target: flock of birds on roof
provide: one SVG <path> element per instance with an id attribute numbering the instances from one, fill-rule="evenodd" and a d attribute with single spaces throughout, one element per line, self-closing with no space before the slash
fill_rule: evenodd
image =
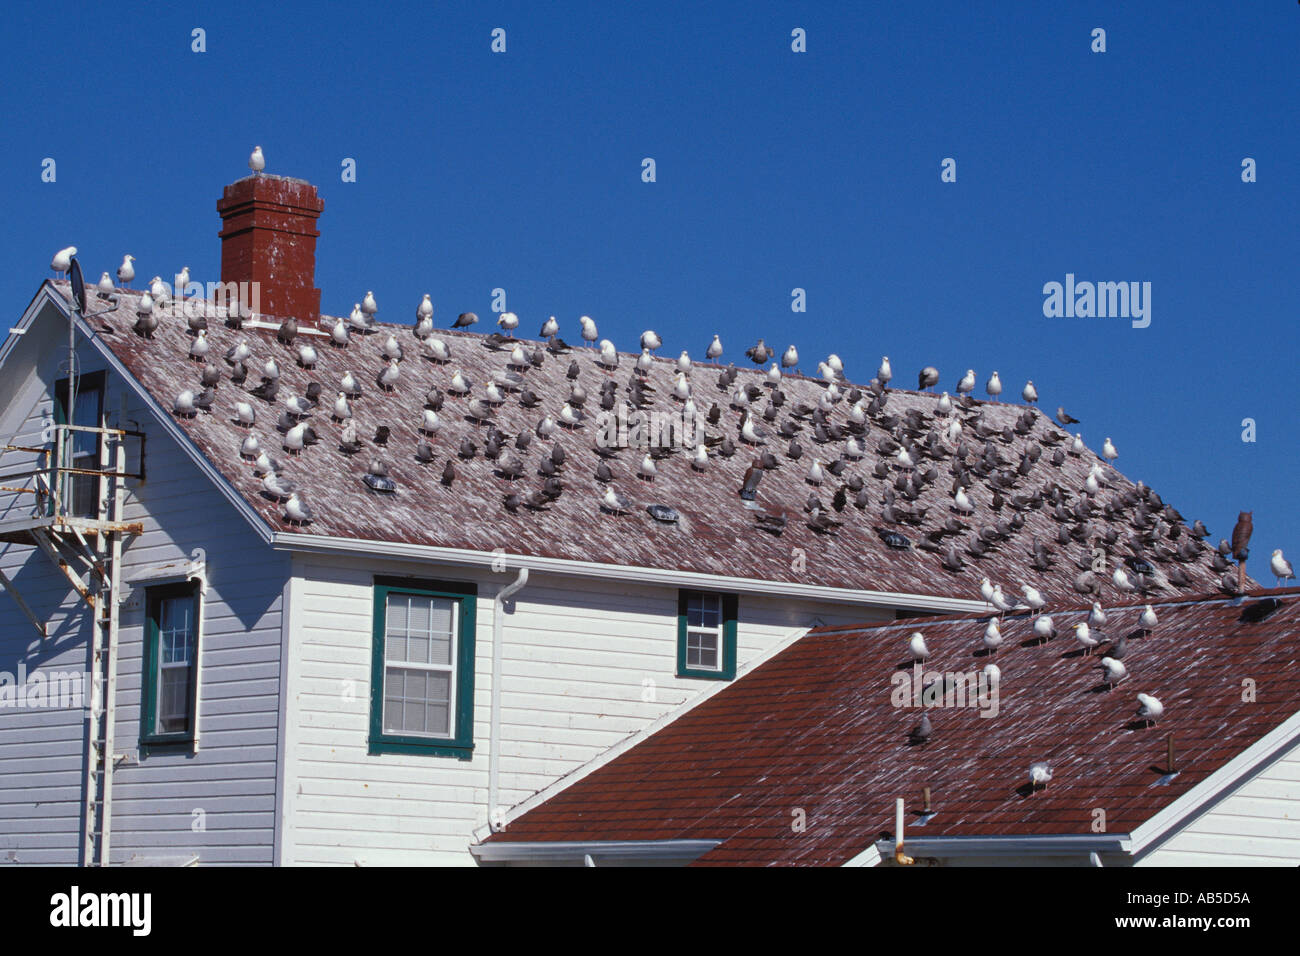
<path id="1" fill-rule="evenodd" d="M 1188 529 L 1181 516 L 1142 483 L 1108 493 L 1118 452 L 1109 437 L 1077 490 L 1051 479 L 1034 486 L 1027 480 L 1041 457 L 1057 468 L 1089 453 L 1080 436 L 1069 437 L 1051 428 L 1032 438 L 1039 415 L 1027 406 L 1012 425 L 992 426 L 972 396 L 977 376 L 968 368 L 954 391 L 938 395 L 930 415 L 915 407 L 896 415 L 888 407 L 894 373 L 887 355 L 866 387 L 848 385 L 842 360 L 833 353 L 818 364 L 819 400 L 787 401 L 784 384 L 801 359 L 792 344 L 780 356 L 761 339 L 744 353 L 757 366 L 769 365 L 759 384 L 740 382 L 736 366 L 717 367 L 716 402 L 700 387 L 700 368 L 683 349 L 675 363 L 671 399 L 687 419 L 707 422 L 702 438 L 689 448 L 650 447 L 634 465 L 634 478 L 651 484 L 672 455 L 685 449 L 692 472 L 705 472 L 714 458 L 753 453 L 738 493 L 745 502 L 755 502 L 763 474 L 784 468 L 799 468 L 811 490 L 803 507 L 809 530 L 833 536 L 850 507 L 879 514 L 873 529 L 889 549 L 930 551 L 947 571 L 958 572 L 1008 544 L 1032 510 L 1044 510 L 1058 522 L 1056 538 L 1035 535 L 1026 548 L 1030 568 L 1044 573 L 1055 567 L 1057 548 L 1082 545 L 1072 583 L 1077 593 L 1100 597 L 1104 585 L 1123 595 L 1192 586 L 1182 566 L 1208 558 L 1225 592 L 1244 590 L 1244 546 L 1224 541 L 1214 550 L 1203 543 L 1209 532 L 1199 520 Z M 484 348 L 507 355 L 506 367 L 479 384 L 456 368 L 443 388 L 429 387 L 415 416 L 420 437 L 412 451 L 415 461 L 431 466 L 448 401 L 485 433 L 481 451 L 505 482 L 501 507 L 513 514 L 544 511 L 565 492 L 565 442 L 589 420 L 593 398 L 603 412 L 651 407 L 657 389 L 647 379 L 663 340 L 647 329 L 623 390 L 616 375 L 629 362 L 585 315 L 578 322 L 582 341 L 598 350 L 592 361 L 603 376 L 596 396 L 589 394 L 575 348 L 563 340 L 555 316 L 545 320 L 534 343 L 515 337 L 520 317 L 507 311 L 496 319 L 499 330 L 475 340 Z M 286 394 L 275 354 L 254 356 L 254 340 L 241 340 L 220 356 L 211 353 L 206 313 L 183 310 L 191 339 L 187 356 L 202 366 L 197 383 L 174 396 L 173 411 L 184 418 L 210 411 L 221 382 L 244 387 L 248 395 L 236 404 L 235 422 L 250 431 L 238 453 L 252 463 L 267 496 L 282 503 L 285 520 L 299 525 L 313 521 L 312 507 L 283 475 L 279 451 L 295 457 L 321 440 L 320 418 L 337 425 L 339 451 L 356 455 L 367 444 L 353 413 L 369 387 L 391 393 L 412 378 L 403 366 L 417 356 L 439 367 L 452 367 L 461 342 L 436 335 L 430 294 L 416 305 L 414 327 L 380 326 L 374 291 L 367 291 L 347 318 L 321 321 L 326 336 L 300 336 L 296 319 L 284 319 L 274 338 L 298 367 L 312 371 L 322 348 L 344 350 L 373 336 L 381 362 L 371 384 L 349 370 L 335 383 L 310 382 L 304 394 Z M 535 428 L 509 435 L 497 425 L 498 412 L 507 403 L 538 410 L 542 403 L 527 375 L 548 362 L 565 363 L 571 391 L 559 409 L 542 410 Z M 633 495 L 615 474 L 621 450 L 596 445 L 595 508 L 622 516 L 637 510 Z M 135 333 L 149 340 L 171 304 L 171 288 L 156 275 L 135 305 Z M 363 479 L 372 492 L 392 492 L 396 487 L 381 456 L 391 428 L 380 424 L 368 441 L 375 448 Z M 479 455 L 479 445 L 467 435 L 443 461 L 440 483 L 451 486 L 457 478 L 456 463 Z M 535 465 L 542 486 L 530 492 L 512 488 L 532 470 L 525 459 L 535 438 L 552 446 Z M 790 518 L 753 505 L 755 530 L 780 536 Z M 253 428 L 265 413 L 269 405 L 282 438 L 279 449 L 265 447 Z M 930 487 L 942 488 L 944 464 L 949 474 L 947 515 L 917 502 Z M 1114 569 L 1106 576 L 1094 571 L 1093 548 L 1101 546 Z M 1279 550 L 1270 564 L 1279 580 L 1295 576 Z M 929 365 L 917 377 L 922 390 L 936 387 L 940 373 Z M 716 364 L 725 352 L 720 338 L 713 334 L 704 358 Z M 136 275 L 129 254 L 117 272 L 124 286 Z M 1003 387 L 995 371 L 984 389 L 995 402 Z M 450 326 L 468 330 L 479 316 L 465 311 Z M 58 252 L 52 266 L 66 270 L 76 249 Z M 1026 439 L 1017 461 L 1001 453 L 1018 438 Z M 723 419 L 724 405 L 739 416 L 733 437 Z M 994 512 L 986 524 L 974 520 L 978 502 Z M 1021 394 L 1028 404 L 1039 398 L 1031 381 Z M 873 428 L 877 433 L 874 467 L 867 468 Z M 106 297 L 113 284 L 105 272 L 99 290 Z M 240 329 L 244 320 L 232 313 L 225 324 Z M 176 287 L 184 290 L 190 276 L 182 269 Z M 1057 422 L 1078 423 L 1058 407 Z M 1228 559 L 1238 557 L 1238 577 L 1234 581 Z"/>
<path id="2" fill-rule="evenodd" d="M 1151 635 L 1159 623 L 1159 617 L 1149 602 L 1138 614 L 1138 629 L 1111 639 L 1105 628 L 1111 617 L 1096 600 L 1082 619 L 1069 625 L 1079 646 L 1079 658 L 1092 660 L 1094 649 L 1107 645 L 1098 662 L 1102 682 L 1108 691 L 1132 676 L 1124 660 L 1130 650 L 1130 639 L 1143 639 Z M 1048 602 L 1033 584 L 1022 584 L 1023 600 L 1008 600 L 1000 585 L 985 577 L 981 582 L 980 595 L 985 604 L 996 612 L 984 620 L 977 654 L 993 657 L 1004 642 L 1001 626 L 1008 612 L 1027 612 L 1031 618 L 1032 645 L 1045 645 L 1057 638 L 1060 632 L 1052 615 L 1047 612 Z M 1221 542 L 1219 554 L 1236 557 L 1242 576 L 1253 526 L 1252 513 L 1241 511 L 1231 539 Z M 1165 704 L 1153 693 L 1136 692 L 1137 709 L 1133 712 L 1134 722 L 1143 727 L 1153 726 L 1165 713 Z M 909 637 L 908 650 L 914 669 L 922 667 L 933 655 L 923 632 L 915 631 Z M 923 712 L 919 722 L 908 731 L 908 743 L 926 745 L 934 735 L 934 725 L 927 711 Z M 1036 761 L 1029 768 L 1031 793 L 1051 782 L 1053 772 L 1049 762 Z M 1295 577 L 1293 568 L 1280 549 L 1272 551 L 1270 568 L 1279 583 Z M 1001 685 L 1002 671 L 995 663 L 988 663 L 983 670 L 983 678 L 993 693 Z M 1115 570 L 1115 586 L 1121 593 L 1134 591 L 1135 587 L 1121 568 Z"/>

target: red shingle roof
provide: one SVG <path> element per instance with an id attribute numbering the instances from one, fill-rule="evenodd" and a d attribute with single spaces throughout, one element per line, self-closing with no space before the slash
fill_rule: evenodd
<path id="1" fill-rule="evenodd" d="M 724 841 L 698 861 L 704 864 L 839 865 L 893 829 L 893 802 L 903 796 L 914 822 L 923 787 L 931 787 L 934 815 L 914 836 L 1089 834 L 1098 808 L 1105 811 L 1106 833 L 1128 833 L 1300 710 L 1300 589 L 1257 592 L 1244 601 L 1215 598 L 1156 605 L 1160 621 L 1150 636 L 1137 635 L 1140 606 L 1109 610 L 1108 635 L 1130 635 L 1124 661 L 1130 676 L 1108 691 L 1098 668 L 1100 649 L 1085 657 L 1069 625 L 1084 619 L 1086 611 L 1054 612 L 1057 639 L 1036 643 L 1029 615 L 1009 616 L 1002 627 L 1005 642 L 991 659 L 983 654 L 984 618 L 973 616 L 925 619 L 868 627 L 819 629 L 621 755 L 513 821 L 489 840 L 498 842 L 697 839 Z M 891 678 L 911 675 L 907 638 L 920 629 L 933 655 L 925 672 L 974 672 L 993 660 L 1001 670 L 997 715 L 983 718 L 976 706 L 930 708 L 933 735 L 925 745 L 908 740 L 921 711 L 893 706 Z M 1134 720 L 1138 691 L 1157 696 L 1167 710 L 1155 727 Z M 1055 776 L 1044 790 L 1028 792 L 1028 767 L 1047 760 Z M 1178 775 L 1161 785 L 1169 734 L 1174 735 Z M 806 812 L 806 832 L 794 832 L 792 812 Z M 1254 681 L 1255 700 L 1245 700 L 1244 680 Z M 1249 617 L 1269 610 L 1269 600 L 1278 606 L 1255 624 Z"/>
<path id="2" fill-rule="evenodd" d="M 1051 463 L 1056 446 L 1043 443 L 1068 436 L 1034 408 L 1026 435 L 1013 431 L 1026 406 L 977 402 L 960 411 L 970 452 L 965 461 L 978 473 L 986 440 L 974 436 L 977 421 L 997 432 L 987 443 L 1002 462 L 994 470 L 1012 482 L 995 503 L 990 474 L 975 474 L 970 494 L 977 511 L 961 522 L 970 529 L 942 541 L 959 549 L 967 567 L 958 573 L 942 569 L 941 556 L 916 547 L 925 535 L 952 518 L 953 446 L 945 444 L 934 460 L 918 451 L 920 470 L 935 469 L 937 478 L 911 503 L 898 493 L 902 510 L 929 511 L 919 524 L 884 525 L 881 499 L 903 476 L 893 465 L 883 479 L 872 475 L 890 418 L 921 412 L 920 441 L 935 427 L 936 396 L 890 389 L 886 407 L 870 419 L 865 460 L 850 463 L 842 478 L 861 475 L 870 499 L 864 511 L 854 507 L 852 491 L 842 515 L 829 510 L 838 479 L 814 488 L 805 480 L 811 457 L 838 459 L 846 442 L 816 443 L 808 419 L 799 420 L 803 459 L 787 459 L 787 441 L 773 438 L 760 450 L 739 441 L 740 414 L 717 384 L 720 369 L 698 364 L 689 376 L 701 413 L 717 402 L 722 421 L 708 433 L 733 439 L 740 450 L 729 461 L 713 451 L 706 471 L 695 471 L 682 450 L 658 463 L 658 479 L 644 482 L 635 474 L 643 452 L 625 449 L 612 462 L 615 489 L 637 503 L 629 515 L 602 513 L 594 447 L 601 384 L 609 379 L 591 349 L 579 348 L 521 373 L 541 404 L 526 410 L 512 394 L 494 417 L 507 435 L 532 431 L 545 413 L 557 418 L 572 385 L 565 372 L 575 360 L 587 395 L 587 423 L 547 441 L 535 440 L 525 454 L 526 475 L 515 482 L 498 476 L 481 453 L 487 429 L 464 415 L 466 400 L 447 396 L 433 464 L 419 464 L 414 455 L 427 390 L 446 387 L 459 368 L 482 396 L 485 382 L 507 369 L 509 352 L 486 349 L 487 336 L 438 330 L 453 352 L 451 364 L 438 365 L 421 356 L 412 326 L 380 326 L 379 334 L 354 336 L 345 350 L 313 337 L 320 359 L 312 371 L 297 367 L 294 348 L 277 343 L 273 332 L 230 329 L 214 318 L 208 331 L 209 357 L 224 372 L 211 413 L 179 421 L 197 447 L 275 530 L 489 552 L 501 548 L 516 554 L 863 590 L 974 598 L 985 575 L 1014 591 L 1020 582 L 1032 582 L 1048 597 L 1069 598 L 1075 576 L 1091 559 L 1092 537 L 1118 562 L 1130 554 L 1135 508 L 1105 513 L 1135 486 L 1116 471 L 1088 525 L 1074 516 L 1061 520 L 1051 504 L 1017 506 L 1013 498 L 1057 485 L 1070 509 L 1079 503 L 1086 475 L 1098 459 L 1090 452 Z M 151 341 L 132 333 L 138 294 L 123 292 L 118 309 L 94 320 L 112 329 L 100 338 L 168 413 L 182 389 L 198 390 L 201 366 L 187 358 L 192 339 L 182 318 L 164 317 Z M 281 505 L 260 496 L 260 482 L 238 452 L 247 432 L 232 421 L 236 400 L 250 400 L 257 410 L 256 432 L 263 448 L 285 461 L 283 477 L 296 482 L 316 519 L 304 527 L 286 525 Z M 1186 562 L 1167 554 L 1189 539 L 1177 519 L 1159 529 L 1152 520 L 1142 531 L 1160 547 L 1145 546 L 1160 583 L 1174 566 L 1186 573 L 1189 593 L 1211 591 L 1219 585 L 1211 547 Z M 311 381 L 322 385 L 321 406 L 309 421 L 322 440 L 298 457 L 285 455 L 275 425 L 288 396 L 303 395 Z M 541 510 L 509 514 L 501 504 L 505 492 L 526 496 L 542 487 L 537 464 L 554 442 L 565 447 L 564 494 Z M 353 407 L 364 449 L 351 457 L 339 450 L 340 427 L 329 416 L 341 377 L 350 369 L 366 391 Z M 765 511 L 788 516 L 780 537 L 755 529 L 755 514 L 738 496 L 745 471 L 761 450 L 772 450 L 780 464 L 761 479 L 756 502 Z M 826 389 L 820 381 L 787 375 L 778 425 L 800 404 L 815 405 Z M 391 333 L 406 351 L 396 391 L 382 392 L 374 380 L 385 365 L 380 349 Z M 680 410 L 671 393 L 676 364 L 658 359 L 649 375 L 655 410 Z M 249 397 L 263 362 L 272 356 L 282 371 L 280 396 L 273 405 Z M 245 386 L 231 386 L 222 355 L 242 339 L 254 350 Z M 375 494 L 361 482 L 375 454 L 385 461 L 398 489 L 394 495 Z M 843 526 L 831 534 L 808 527 L 804 501 L 812 492 Z M 1009 536 L 977 559 L 966 549 L 1000 521 Z M 643 509 L 651 503 L 668 504 L 682 516 L 676 525 L 658 524 Z M 1035 538 L 1054 550 L 1050 571 L 1030 567 Z M 625 354 L 613 378 L 625 400 L 634 360 Z M 882 541 L 881 530 L 903 532 L 913 543 L 909 550 L 892 550 Z M 1034 443 L 1045 451 L 1024 477 L 1015 474 L 1022 455 Z M 456 457 L 460 440 L 468 435 L 480 451 L 468 462 Z M 744 368 L 737 379 L 767 392 L 762 373 Z M 380 424 L 392 429 L 386 449 L 369 442 Z M 449 488 L 438 480 L 449 457 L 458 476 Z M 845 426 L 849 401 L 839 401 L 829 418 Z M 52 283 L 66 297 L 67 283 Z"/>

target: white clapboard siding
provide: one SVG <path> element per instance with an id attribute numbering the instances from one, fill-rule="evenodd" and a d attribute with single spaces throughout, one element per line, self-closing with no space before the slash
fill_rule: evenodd
<path id="1" fill-rule="evenodd" d="M 302 556 L 294 564 L 289 693 L 295 707 L 286 744 L 285 861 L 300 864 L 469 864 L 473 830 L 487 823 L 493 607 L 495 595 L 515 574 Z M 516 597 L 505 619 L 502 661 L 501 807 L 512 807 L 716 684 L 712 681 L 676 678 L 677 590 L 537 573 Z M 475 582 L 478 586 L 473 759 L 384 754 L 367 754 L 373 614 L 373 579 L 377 574 Z M 862 622 L 888 613 L 744 596 L 740 597 L 737 658 L 742 665 L 817 620 L 830 624 Z"/>
<path id="2" fill-rule="evenodd" d="M 138 754 L 145 582 L 140 582 L 120 611 L 115 753 L 127 756 L 113 774 L 112 863 L 194 854 L 201 864 L 269 864 L 274 857 L 282 602 L 290 560 L 266 547 L 124 385 L 110 373 L 105 402 L 109 422 L 145 431 L 145 482 L 129 481 L 126 520 L 142 522 L 144 534 L 126 540 L 122 578 L 127 581 L 153 566 L 189 558 L 203 548 L 210 585 L 205 596 L 199 753 Z M 0 862 L 75 863 L 79 861 L 84 737 L 83 711 L 6 711 L 0 707 Z M 66 582 L 34 548 L 0 545 L 0 563 L 42 619 L 50 619 L 55 635 L 42 649 L 34 631 L 5 594 L 0 597 L 0 671 L 14 671 L 18 660 L 44 668 L 86 670 L 90 611 L 72 598 Z M 3 373 L 26 375 L 38 385 L 17 390 L 32 402 L 20 421 L 8 421 L 12 408 L 0 412 L 8 443 L 40 445 L 43 420 L 52 414 L 50 391 L 62 356 L 54 354 L 23 366 L 20 352 L 10 356 Z M 96 353 L 82 350 L 83 372 L 104 368 Z M 30 825 L 30 808 L 39 803 L 38 825 Z"/>
<path id="3" fill-rule="evenodd" d="M 1178 830 L 1175 834 L 1139 861 L 1139 865 L 1168 866 L 1295 866 L 1300 864 L 1300 748 L 1297 744 Z"/>

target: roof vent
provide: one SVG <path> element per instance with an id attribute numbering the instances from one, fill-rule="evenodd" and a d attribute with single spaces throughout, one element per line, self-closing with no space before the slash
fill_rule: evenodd
<path id="1" fill-rule="evenodd" d="M 652 504 L 646 507 L 647 511 L 656 521 L 667 524 L 674 524 L 678 522 L 679 518 L 678 512 L 674 509 L 668 506 L 660 504 Z"/>
<path id="2" fill-rule="evenodd" d="M 377 475 L 368 473 L 361 478 L 365 484 L 373 491 L 386 494 L 394 493 L 396 489 L 396 484 L 392 479 L 386 476 Z"/>
<path id="3" fill-rule="evenodd" d="M 1247 604 L 1238 620 L 1243 623 L 1259 623 L 1275 612 L 1280 607 L 1282 602 L 1278 598 L 1269 597 Z"/>

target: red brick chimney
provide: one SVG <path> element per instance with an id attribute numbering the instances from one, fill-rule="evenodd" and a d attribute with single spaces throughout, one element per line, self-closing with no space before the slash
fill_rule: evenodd
<path id="1" fill-rule="evenodd" d="M 300 320 L 316 320 L 320 313 L 320 290 L 314 287 L 315 247 L 319 232 L 315 227 L 324 205 L 314 186 L 303 180 L 258 173 L 226 186 L 216 208 L 223 220 L 221 275 L 222 283 L 257 283 L 257 310 L 269 316 L 290 317 Z"/>

